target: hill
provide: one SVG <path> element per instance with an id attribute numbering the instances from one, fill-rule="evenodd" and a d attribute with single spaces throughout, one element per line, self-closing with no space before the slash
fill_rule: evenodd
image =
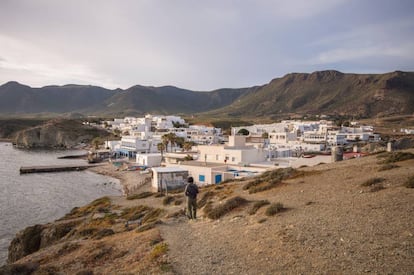
<path id="1" fill-rule="evenodd" d="M 256 179 L 264 185 L 279 179 L 272 187 L 253 190 L 251 180 L 237 181 L 201 188 L 198 201 L 200 210 L 198 222 L 189 222 L 184 215 L 184 197 L 182 193 L 171 194 L 167 197 L 160 197 L 148 192 L 148 185 L 142 186 L 137 195 L 128 199 L 120 197 L 99 199 L 86 206 L 73 209 L 67 216 L 51 224 L 29 227 L 18 234 L 10 247 L 9 260 L 14 263 L 0 268 L 0 274 L 11 274 L 16 270 L 30 274 L 111 274 L 115 273 L 126 274 L 315 274 L 323 273 L 332 274 L 411 274 L 414 270 L 412 259 L 414 251 L 414 222 L 412 218 L 414 195 L 413 183 L 414 179 L 414 149 L 403 152 L 387 153 L 310 167 L 274 170 Z M 109 167 L 101 167 L 101 172 L 124 178 L 128 174 L 136 181 L 137 172 L 118 172 Z M 411 156 L 406 161 L 400 156 Z M 127 220 L 135 221 L 125 226 Z"/>
<path id="2" fill-rule="evenodd" d="M 290 114 L 331 115 L 341 115 L 358 117 L 362 118 L 409 114 L 410 116 L 414 111 L 414 72 L 396 72 L 384 74 L 346 74 L 336 71 L 320 71 L 309 74 L 301 73 L 293 73 L 280 78 L 273 79 L 270 83 L 259 88 L 255 92 L 242 96 L 234 103 L 219 110 L 211 111 L 207 115 L 218 117 L 226 116 L 235 117 L 244 116 L 253 117 L 285 117 Z"/>
<path id="3" fill-rule="evenodd" d="M 384 74 L 347 74 L 336 71 L 320 71 L 309 74 L 305 73 L 292 73 L 280 78 L 274 79 L 265 85 L 238 89 L 220 89 L 208 92 L 200 92 L 183 89 L 172 86 L 156 87 L 150 87 L 137 85 L 125 90 L 120 89 L 112 90 L 94 86 L 73 85 L 57 86 L 49 86 L 41 88 L 32 88 L 13 81 L 0 86 L 0 115 L 16 116 L 41 114 L 75 116 L 87 115 L 110 116 L 142 115 L 147 113 L 168 114 L 197 114 L 201 117 L 214 118 L 224 118 L 253 119 L 257 118 L 274 120 L 291 116 L 316 115 L 354 116 L 360 118 L 386 117 L 393 115 L 410 115 L 414 113 L 414 73 L 398 71 Z"/>
<path id="4" fill-rule="evenodd" d="M 221 89 L 209 92 L 196 92 L 171 86 L 157 87 L 134 86 L 125 90 L 120 89 L 110 90 L 101 87 L 80 85 L 50 86 L 39 88 L 34 88 L 15 82 L 8 82 L 0 87 L 0 115 L 19 116 L 30 114 L 40 114 L 54 116 L 63 114 L 70 115 L 106 115 L 110 116 L 135 115 L 142 115 L 147 113 L 174 114 L 180 113 L 187 114 L 219 108 L 228 105 L 245 93 L 250 91 L 250 88 L 236 89 Z"/>

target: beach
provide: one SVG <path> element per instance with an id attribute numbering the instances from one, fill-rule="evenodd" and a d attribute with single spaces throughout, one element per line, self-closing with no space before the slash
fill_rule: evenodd
<path id="1" fill-rule="evenodd" d="M 104 163 L 104 164 L 94 167 L 89 168 L 88 170 L 99 174 L 119 179 L 123 189 L 123 195 L 126 196 L 133 194 L 139 191 L 141 192 L 146 191 L 150 191 L 151 187 L 150 183 L 151 177 L 150 173 L 145 174 L 141 174 L 140 171 L 134 170 L 136 171 L 129 171 L 121 167 L 117 167 L 109 162 Z"/>

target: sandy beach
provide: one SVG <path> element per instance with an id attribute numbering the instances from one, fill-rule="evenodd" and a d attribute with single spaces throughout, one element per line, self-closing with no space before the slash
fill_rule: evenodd
<path id="1" fill-rule="evenodd" d="M 107 161 L 106 163 L 95 167 L 89 168 L 89 172 L 90 171 L 103 175 L 112 177 L 120 180 L 120 182 L 123 188 L 123 195 L 126 196 L 133 194 L 139 191 L 150 191 L 150 186 L 151 174 L 141 174 L 140 171 L 131 171 L 125 170 L 121 167 L 117 167 Z"/>

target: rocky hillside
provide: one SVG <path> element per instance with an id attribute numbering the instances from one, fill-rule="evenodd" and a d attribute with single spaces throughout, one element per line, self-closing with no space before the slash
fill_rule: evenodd
<path id="1" fill-rule="evenodd" d="M 116 274 L 366 274 L 411 274 L 414 270 L 414 222 L 412 215 L 414 208 L 414 148 L 403 152 L 385 153 L 333 163 L 295 169 L 281 169 L 268 172 L 254 179 L 237 181 L 201 188 L 198 200 L 199 209 L 197 221 L 188 221 L 184 214 L 185 200 L 182 192 L 161 197 L 150 192 L 147 185 L 127 199 L 119 197 L 99 199 L 86 206 L 74 209 L 62 219 L 51 224 L 29 227 L 18 234 L 10 246 L 9 264 L 0 268 L 0 274 Z M 104 171 L 112 171 L 108 166 Z"/>
<path id="2" fill-rule="evenodd" d="M 402 114 L 412 114 L 414 110 L 414 72 L 396 72 L 384 74 L 346 74 L 336 71 L 320 71 L 309 74 L 299 73 L 289 74 L 281 78 L 273 79 L 270 83 L 259 88 L 253 93 L 245 95 L 232 104 L 222 109 L 210 112 L 209 115 L 222 116 L 279 117 L 280 115 L 295 114 L 332 115 L 337 114 L 358 117 L 378 117 Z"/>
<path id="3" fill-rule="evenodd" d="M 60 149 L 72 148 L 82 143 L 89 144 L 95 137 L 99 137 L 103 138 L 110 135 L 107 131 L 86 125 L 83 125 L 81 122 L 73 120 L 56 119 L 48 121 L 43 124 L 20 131 L 15 135 L 14 142 L 18 147 L 31 148 L 62 148 Z"/>
<path id="4" fill-rule="evenodd" d="M 39 88 L 34 88 L 14 82 L 8 82 L 0 87 L 0 115 L 12 116 L 30 114 L 55 115 L 60 114 L 71 115 L 106 115 L 110 116 L 135 115 L 142 115 L 147 113 L 168 114 L 174 114 L 181 113 L 186 114 L 205 111 L 226 106 L 242 95 L 248 92 L 252 89 L 221 89 L 209 92 L 196 92 L 171 86 L 159 87 L 149 87 L 137 85 L 125 90 L 120 89 L 110 90 L 101 87 L 80 85 L 50 86 Z"/>
<path id="5" fill-rule="evenodd" d="M 362 117 L 379 117 L 393 115 L 411 115 L 414 111 L 414 72 L 397 72 L 382 74 L 346 74 L 336 71 L 320 71 L 309 74 L 305 73 L 293 73 L 280 78 L 274 79 L 266 85 L 239 89 L 223 89 L 207 92 L 199 92 L 178 88 L 173 86 L 157 87 L 150 87 L 137 85 L 125 90 L 120 89 L 110 90 L 99 87 L 78 85 L 50 86 L 39 88 L 31 88 L 13 81 L 0 86 L 0 115 L 46 114 L 53 115 L 61 114 L 70 115 L 106 115 L 111 116 L 142 115 L 147 113 L 170 114 L 186 114 L 203 113 L 209 117 L 264 118 L 274 118 L 286 117 L 291 114 L 338 115 L 344 115 Z"/>

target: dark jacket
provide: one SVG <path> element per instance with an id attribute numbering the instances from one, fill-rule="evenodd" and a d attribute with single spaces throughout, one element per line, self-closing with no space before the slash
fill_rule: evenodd
<path id="1" fill-rule="evenodd" d="M 199 193 L 198 186 L 196 184 L 192 183 L 188 183 L 185 189 L 185 195 L 190 198 L 194 199 L 196 198 L 198 193 Z"/>

